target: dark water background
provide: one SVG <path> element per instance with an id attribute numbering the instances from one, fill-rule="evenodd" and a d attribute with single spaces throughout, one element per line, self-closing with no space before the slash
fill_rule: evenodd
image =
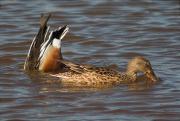
<path id="1" fill-rule="evenodd" d="M 67 120 L 72 121 L 89 121 L 94 120 L 103 121 L 107 121 L 111 120 L 116 121 L 180 121 L 180 0 L 99 0 L 47 0 L 41 1 L 5 0 L 1 0 L 0 3 L 0 121 L 9 120 L 13 121 L 18 120 L 34 120 L 63 121 Z M 72 61 L 95 65 L 99 66 L 111 64 L 117 64 L 120 68 L 124 68 L 129 59 L 136 55 L 142 55 L 150 59 L 154 69 L 157 74 L 164 81 L 148 88 L 136 85 L 129 86 L 121 86 L 114 88 L 100 90 L 90 89 L 83 89 L 63 88 L 60 84 L 56 83 L 47 84 L 41 81 L 37 77 L 34 82 L 23 70 L 23 64 L 32 39 L 38 31 L 40 13 L 46 13 L 51 11 L 53 15 L 49 22 L 52 28 L 66 24 L 70 25 L 70 32 L 63 42 L 63 53 L 64 57 Z"/>

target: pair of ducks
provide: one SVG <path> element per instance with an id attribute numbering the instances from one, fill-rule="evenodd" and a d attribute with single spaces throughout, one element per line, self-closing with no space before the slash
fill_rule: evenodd
<path id="1" fill-rule="evenodd" d="M 138 73 L 140 72 L 144 74 L 151 82 L 155 82 L 159 80 L 158 79 L 153 71 L 153 70 L 149 61 L 145 58 L 141 56 L 136 57 L 129 61 L 126 72 L 120 72 L 117 70 L 110 67 L 97 67 L 90 65 L 82 65 L 71 62 L 63 59 L 61 52 L 61 41 L 63 38 L 67 33 L 69 29 L 67 26 L 61 27 L 60 27 L 56 30 L 50 32 L 50 27 L 46 25 L 51 15 L 46 16 L 42 15 L 40 19 L 40 28 L 37 35 L 36 35 L 31 44 L 26 60 L 24 65 L 24 69 L 27 71 L 40 71 L 50 73 L 51 76 L 59 77 L 61 81 L 65 83 L 72 83 L 76 85 L 94 85 L 92 86 L 99 85 L 105 85 L 103 84 L 111 85 L 115 85 L 126 82 L 133 82 L 137 80 L 138 80 Z"/>

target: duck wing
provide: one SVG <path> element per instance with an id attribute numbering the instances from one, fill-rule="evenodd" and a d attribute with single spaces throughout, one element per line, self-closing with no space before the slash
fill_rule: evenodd
<path id="1" fill-rule="evenodd" d="M 42 13 L 40 20 L 40 28 L 37 34 L 33 40 L 31 44 L 30 48 L 25 61 L 24 68 L 25 70 L 30 71 L 35 70 L 39 70 L 39 67 L 41 63 L 43 63 L 45 55 L 46 57 L 47 52 L 51 46 L 58 48 L 60 60 L 62 58 L 61 49 L 61 40 L 66 34 L 67 33 L 69 28 L 67 26 L 61 27 L 60 27 L 56 30 L 50 32 L 49 30 L 50 28 L 51 27 L 47 26 L 47 23 L 51 15 L 52 14 L 48 14 L 48 16 L 44 16 Z"/>
<path id="2" fill-rule="evenodd" d="M 62 57 L 61 48 L 61 41 L 63 38 L 67 33 L 69 29 L 67 26 L 62 26 L 64 27 L 59 27 L 59 28 L 55 30 L 50 32 L 45 39 L 45 40 L 42 44 L 40 50 L 40 54 L 38 58 L 38 62 L 37 65 L 39 68 L 39 70 L 42 64 L 43 66 L 43 63 L 50 63 L 45 65 L 52 65 L 52 64 L 55 66 L 53 67 L 48 67 L 48 70 L 52 70 L 59 67 L 58 66 L 57 64 L 55 65 L 52 63 L 58 63 L 57 59 L 58 60 L 64 58 Z M 50 62 L 46 62 L 50 60 L 51 60 Z M 54 54 L 57 53 L 59 54 Z M 61 63 L 60 65 L 62 65 Z"/>
<path id="3" fill-rule="evenodd" d="M 61 64 L 62 63 L 72 71 L 76 72 L 77 73 L 81 74 L 85 72 L 95 72 L 96 74 L 114 76 L 112 75 L 117 75 L 119 74 L 117 70 L 116 69 L 112 69 L 112 66 L 101 67 L 97 67 L 90 65 L 82 65 L 78 64 L 65 60 L 60 60 Z"/>
<path id="4" fill-rule="evenodd" d="M 62 63 L 68 68 L 72 71 L 76 72 L 77 73 L 83 73 L 86 69 L 85 70 L 86 67 L 79 64 L 74 63 L 67 60 L 59 60 L 61 64 Z"/>

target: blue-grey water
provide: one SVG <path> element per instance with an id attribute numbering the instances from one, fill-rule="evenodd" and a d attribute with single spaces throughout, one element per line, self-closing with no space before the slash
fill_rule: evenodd
<path id="1" fill-rule="evenodd" d="M 180 121 L 180 0 L 86 0 L 46 0 L 42 1 L 8 0 L 1 0 L 0 3 L 0 121 L 18 121 L 39 121 L 43 120 L 50 121 Z M 31 42 L 38 30 L 40 14 L 49 12 L 53 13 L 49 23 L 53 28 L 66 24 L 70 26 L 70 31 L 63 41 L 62 46 L 64 57 L 75 62 L 100 66 L 111 64 L 117 64 L 120 68 L 124 69 L 129 59 L 137 55 L 142 55 L 148 58 L 151 62 L 155 73 L 163 80 L 157 84 L 149 86 L 141 85 L 123 85 L 106 89 L 80 89 L 64 87 L 59 83 L 46 83 L 37 77 L 33 78 L 23 71 L 23 64 Z"/>

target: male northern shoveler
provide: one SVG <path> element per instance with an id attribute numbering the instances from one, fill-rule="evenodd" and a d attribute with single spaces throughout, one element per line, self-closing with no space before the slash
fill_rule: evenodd
<path id="1" fill-rule="evenodd" d="M 158 79 L 153 71 L 153 70 L 149 61 L 145 58 L 140 56 L 136 57 L 129 61 L 126 72 L 119 72 L 118 70 L 110 68 L 111 67 L 97 67 L 90 65 L 84 65 L 76 64 L 72 62 L 64 60 L 61 53 L 61 41 L 68 31 L 69 27 L 65 26 L 61 28 L 60 26 L 58 29 L 51 32 L 49 30 L 50 27 L 47 27 L 47 22 L 50 17 L 50 14 L 46 17 L 42 15 L 40 21 L 40 28 L 38 33 L 32 42 L 31 46 L 24 65 L 24 69 L 30 71 L 36 70 L 51 73 L 50 75 L 60 78 L 62 82 L 67 83 L 71 83 L 79 85 L 79 84 L 88 85 L 86 86 L 93 85 L 109 84 L 112 85 L 131 81 L 132 82 L 137 80 L 138 78 L 137 73 L 141 72 L 153 82 L 156 82 Z"/>
<path id="2" fill-rule="evenodd" d="M 61 39 L 65 36 L 69 29 L 67 26 L 61 27 L 60 27 L 56 30 L 50 32 L 50 26 L 47 26 L 47 22 L 49 19 L 51 15 L 50 13 L 47 17 L 42 14 L 41 18 L 40 19 L 40 28 L 37 35 L 36 35 L 31 44 L 26 60 L 24 65 L 24 69 L 28 71 L 39 70 L 45 72 L 54 72 L 60 70 L 63 65 L 56 60 L 62 59 L 61 48 Z"/>

